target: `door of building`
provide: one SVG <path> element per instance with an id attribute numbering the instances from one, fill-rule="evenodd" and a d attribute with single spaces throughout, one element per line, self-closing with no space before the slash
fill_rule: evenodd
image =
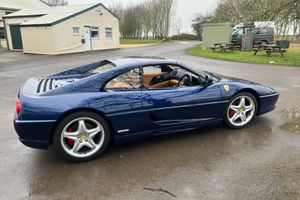
<path id="1" fill-rule="evenodd" d="M 10 25 L 10 30 L 12 42 L 12 45 L 13 49 L 20 50 L 18 49 L 23 49 L 22 40 L 21 34 L 20 27 L 19 25 Z"/>
<path id="2" fill-rule="evenodd" d="M 92 50 L 91 41 L 91 34 L 90 27 L 84 27 L 85 35 L 84 33 L 85 43 L 85 47 L 86 51 L 90 51 Z"/>

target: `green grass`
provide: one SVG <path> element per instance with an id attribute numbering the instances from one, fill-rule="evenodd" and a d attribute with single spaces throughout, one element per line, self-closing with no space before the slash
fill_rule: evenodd
<path id="1" fill-rule="evenodd" d="M 259 51 L 256 56 L 253 55 L 254 51 L 244 51 L 234 50 L 232 53 L 231 51 L 223 52 L 222 53 L 218 51 L 216 52 L 211 51 L 213 50 L 202 50 L 202 46 L 201 45 L 197 45 L 193 47 L 186 50 L 186 52 L 194 56 L 203 57 L 221 60 L 239 62 L 245 63 L 266 64 L 281 65 L 296 66 L 300 67 L 300 50 L 289 50 L 284 54 L 283 58 L 280 53 L 275 53 L 268 57 L 267 56 L 265 51 Z"/>
<path id="2" fill-rule="evenodd" d="M 161 41 L 160 40 L 152 39 L 120 39 L 120 44 L 148 44 L 157 43 L 161 43 Z"/>

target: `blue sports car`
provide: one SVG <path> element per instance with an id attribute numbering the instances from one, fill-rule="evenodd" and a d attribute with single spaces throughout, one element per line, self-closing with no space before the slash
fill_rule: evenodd
<path id="1" fill-rule="evenodd" d="M 30 147 L 44 149 L 53 144 L 55 150 L 68 161 L 77 162 L 90 160 L 99 156 L 107 147 L 110 142 L 125 142 L 130 140 L 194 129 L 202 126 L 224 124 L 230 128 L 242 128 L 249 124 L 253 118 L 273 110 L 278 99 L 279 95 L 274 89 L 257 83 L 199 70 L 174 60 L 150 57 L 128 57 L 114 60 L 104 60 L 58 73 L 44 78 L 30 78 L 19 91 L 14 120 L 14 126 L 22 143 Z"/>

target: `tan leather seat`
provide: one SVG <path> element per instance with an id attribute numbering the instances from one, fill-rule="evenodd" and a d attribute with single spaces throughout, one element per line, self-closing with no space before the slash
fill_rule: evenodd
<path id="1" fill-rule="evenodd" d="M 160 83 L 149 86 L 147 87 L 151 89 L 159 88 L 172 87 L 177 85 L 178 84 L 178 80 L 174 79 L 171 80 L 162 82 L 160 82 Z"/>

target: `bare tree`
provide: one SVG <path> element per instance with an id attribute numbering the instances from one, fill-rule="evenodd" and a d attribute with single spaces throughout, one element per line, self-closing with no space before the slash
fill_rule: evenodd
<path id="1" fill-rule="evenodd" d="M 177 36 L 177 40 L 179 36 L 181 31 L 182 25 L 182 21 L 180 17 L 178 17 L 174 22 L 173 29 L 174 27 L 174 31 Z"/>
<path id="2" fill-rule="evenodd" d="M 129 5 L 125 8 L 120 4 L 114 4 L 110 9 L 115 15 L 119 17 L 120 21 L 120 30 L 122 37 L 127 38 L 141 38 L 143 37 L 148 38 L 151 33 L 153 38 L 164 38 L 168 37 L 173 18 L 175 11 L 175 5 L 174 0 L 146 0 L 148 1 L 139 4 L 133 5 Z"/>
<path id="3" fill-rule="evenodd" d="M 277 34 L 283 36 L 283 39 L 287 33 L 293 32 L 294 38 L 299 38 L 300 32 L 299 28 L 300 20 L 300 0 L 226 0 L 219 4 L 212 14 L 211 22 L 231 22 L 235 24 L 248 21 L 274 21 L 277 26 Z"/>
<path id="4" fill-rule="evenodd" d="M 42 1 L 51 6 L 56 6 L 67 5 L 68 4 L 67 0 L 42 0 Z"/>

